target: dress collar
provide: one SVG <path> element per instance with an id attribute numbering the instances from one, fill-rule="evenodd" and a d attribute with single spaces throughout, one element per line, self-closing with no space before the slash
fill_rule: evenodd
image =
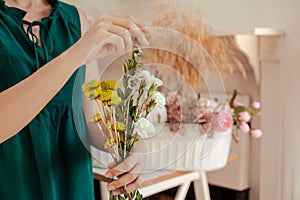
<path id="1" fill-rule="evenodd" d="M 11 7 L 6 5 L 4 0 L 0 0 L 0 9 L 2 9 L 8 13 L 18 18 L 23 19 L 27 12 L 19 8 L 13 7 Z M 49 16 L 42 19 L 42 20 L 50 18 L 50 19 L 54 17 L 59 4 L 59 1 L 57 0 L 47 0 L 52 7 L 50 11 L 50 12 Z"/>

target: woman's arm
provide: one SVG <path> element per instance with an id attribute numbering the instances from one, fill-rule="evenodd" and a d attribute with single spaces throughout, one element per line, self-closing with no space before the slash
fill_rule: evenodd
<path id="1" fill-rule="evenodd" d="M 77 48 L 70 48 L 70 49 L 42 67 L 29 77 L 20 82 L 19 83 L 0 93 L 0 144 L 13 136 L 28 124 L 43 108 L 55 95 L 62 87 L 73 73 L 80 65 L 82 62 L 79 57 L 73 56 L 77 54 Z"/>
<path id="2" fill-rule="evenodd" d="M 28 124 L 59 91 L 71 76 L 77 68 L 99 57 L 104 56 L 113 52 L 129 48 L 127 44 L 132 44 L 132 37 L 136 37 L 142 45 L 147 43 L 142 31 L 143 26 L 134 19 L 126 16 L 114 15 L 102 15 L 74 45 L 57 57 L 42 67 L 30 76 L 17 84 L 0 93 L 0 144 L 16 134 Z M 135 29 L 133 32 L 129 32 L 128 29 Z M 117 36 L 115 33 L 124 33 Z"/>

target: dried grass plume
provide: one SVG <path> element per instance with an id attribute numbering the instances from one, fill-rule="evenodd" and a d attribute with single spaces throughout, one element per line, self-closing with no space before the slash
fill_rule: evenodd
<path id="1" fill-rule="evenodd" d="M 212 64 L 209 58 L 210 56 L 221 73 L 230 71 L 231 75 L 236 67 L 241 72 L 244 77 L 246 77 L 246 72 L 242 63 L 236 55 L 236 51 L 238 48 L 233 36 L 218 36 L 214 35 L 212 29 L 203 22 L 201 13 L 195 9 L 191 9 L 187 11 L 181 10 L 178 6 L 171 4 L 161 4 L 155 9 L 152 21 L 152 26 L 157 27 L 172 29 L 184 34 L 191 38 L 206 50 L 208 55 L 204 55 L 205 51 L 200 52 L 196 50 L 190 42 L 187 42 L 180 38 L 176 38 L 176 34 L 167 37 L 177 42 L 172 43 L 176 49 L 179 49 L 183 57 L 177 55 L 173 53 L 162 50 L 152 50 L 152 62 L 167 65 L 173 68 L 186 78 L 193 86 L 195 86 L 200 83 L 203 78 L 198 72 L 196 68 L 189 63 L 185 58 L 196 60 L 199 65 L 196 67 L 202 71 L 206 71 L 205 67 Z M 150 42 L 155 42 L 156 38 L 150 38 Z"/>

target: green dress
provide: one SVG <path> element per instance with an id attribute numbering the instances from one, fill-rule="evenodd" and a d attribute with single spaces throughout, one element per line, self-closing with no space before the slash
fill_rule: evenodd
<path id="1" fill-rule="evenodd" d="M 0 145 L 0 200 L 32 200 L 36 199 L 57 200 L 85 200 L 94 199 L 93 186 L 93 178 L 91 160 L 91 156 L 83 141 L 88 141 L 84 134 L 84 127 L 76 124 L 84 124 L 84 119 L 81 102 L 82 98 L 81 91 L 81 85 L 84 81 L 85 71 L 84 66 L 77 70 L 59 92 L 26 127 L 14 136 Z M 23 20 L 26 12 L 17 8 L 7 6 L 4 1 L 0 0 L 0 92 L 14 85 L 32 74 L 43 65 L 63 52 L 80 38 L 81 34 L 79 15 L 75 7 L 56 0 L 50 1 L 52 8 L 49 16 L 44 18 L 40 21 L 31 23 Z M 40 26 L 40 37 L 43 47 L 38 46 L 38 41 L 33 42 L 28 38 L 35 38 L 31 28 L 35 26 Z M 27 30 L 23 30 L 23 23 L 29 24 Z M 41 80 L 41 84 L 48 85 Z"/>

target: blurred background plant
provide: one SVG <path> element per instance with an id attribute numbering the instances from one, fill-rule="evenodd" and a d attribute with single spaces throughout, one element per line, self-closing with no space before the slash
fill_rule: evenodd
<path id="1" fill-rule="evenodd" d="M 252 121 L 255 116 L 261 113 L 260 104 L 259 102 L 254 102 L 247 106 L 240 104 L 242 103 L 234 102 L 238 94 L 236 89 L 233 94 L 230 100 L 225 102 L 221 102 L 217 99 L 211 99 L 200 97 L 197 99 L 181 97 L 180 95 L 171 94 L 167 95 L 166 100 L 167 121 L 170 127 L 170 130 L 175 132 L 179 130 L 182 123 L 199 123 L 201 126 L 201 134 L 206 133 L 210 136 L 217 132 L 223 132 L 227 131 L 230 127 L 235 126 L 236 129 L 232 132 L 233 138 L 237 143 L 239 139 L 238 132 L 235 130 L 240 130 L 245 133 L 249 133 L 250 137 L 257 138 L 261 137 L 262 133 L 261 129 L 256 129 L 251 126 Z"/>

